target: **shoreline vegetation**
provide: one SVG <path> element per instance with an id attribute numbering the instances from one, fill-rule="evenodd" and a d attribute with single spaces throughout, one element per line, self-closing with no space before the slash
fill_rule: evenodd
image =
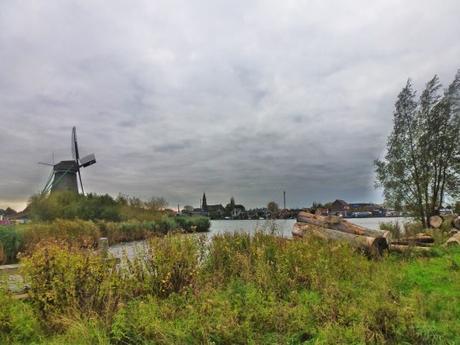
<path id="1" fill-rule="evenodd" d="M 149 240 L 145 251 L 131 259 L 122 258 L 121 263 L 105 259 L 93 250 L 42 242 L 33 253 L 22 259 L 22 272 L 29 287 L 27 300 L 16 300 L 4 291 L 0 293 L 0 343 L 31 344 L 248 344 L 455 344 L 460 342 L 460 292 L 457 285 L 460 280 L 460 248 L 438 248 L 427 257 L 413 252 L 386 255 L 377 260 L 368 259 L 346 244 L 313 239 L 289 240 L 258 231 L 254 236 L 242 233 L 216 235 L 207 241 L 204 236 L 183 236 L 170 234 Z"/>
<path id="2" fill-rule="evenodd" d="M 145 201 L 132 197 L 120 195 L 115 199 L 108 195 L 97 195 L 93 194 L 83 195 L 70 192 L 54 192 L 47 196 L 37 195 L 32 197 L 26 209 L 30 222 L 23 224 L 0 226 L 0 264 L 8 264 L 17 262 L 20 256 L 32 253 L 35 247 L 43 242 L 56 241 L 64 245 L 80 248 L 95 249 L 100 237 L 107 237 L 109 245 L 131 241 L 144 240 L 154 236 L 163 236 L 168 233 L 175 232 L 189 233 L 194 232 L 209 232 L 210 224 L 209 218 L 197 216 L 177 216 L 165 209 L 168 203 L 162 198 L 155 198 Z"/>
<path id="3" fill-rule="evenodd" d="M 108 244 L 111 245 L 126 242 L 145 240 L 155 236 L 163 236 L 172 232 L 183 233 L 208 232 L 211 225 L 208 218 L 196 216 L 190 217 L 169 217 L 165 216 L 155 221 L 142 221 L 134 220 L 122 222 L 111 222 L 102 220 L 94 221 L 58 219 L 48 222 L 34 222 L 27 224 L 4 226 L 0 229 L 0 264 L 8 264 L 18 262 L 18 256 L 26 255 L 34 251 L 35 247 L 43 242 L 56 241 L 64 245 L 80 248 L 96 249 L 99 238 L 104 237 L 108 239 Z"/>

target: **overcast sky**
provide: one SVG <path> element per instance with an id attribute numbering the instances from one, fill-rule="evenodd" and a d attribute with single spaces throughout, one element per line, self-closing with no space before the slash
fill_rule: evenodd
<path id="1" fill-rule="evenodd" d="M 410 76 L 418 89 L 436 72 L 446 86 L 460 67 L 460 1 L 367 1 L 218 1 L 61 1 L 0 1 L 0 207 L 23 207 L 28 197 L 42 189 L 50 172 L 48 167 L 37 165 L 37 161 L 50 161 L 54 151 L 56 161 L 70 158 L 70 134 L 72 125 L 76 125 L 81 154 L 96 153 L 97 164 L 82 171 L 86 191 L 116 195 L 120 192 L 139 197 L 164 196 L 172 206 L 190 204 L 197 207 L 202 193 L 206 192 L 208 203 L 226 203 L 233 194 L 236 201 L 250 207 L 265 205 L 272 199 L 282 204 L 282 191 L 286 189 L 288 207 L 307 206 L 314 200 L 382 201 L 381 193 L 373 188 L 373 160 L 382 155 L 391 126 L 394 99 Z"/>

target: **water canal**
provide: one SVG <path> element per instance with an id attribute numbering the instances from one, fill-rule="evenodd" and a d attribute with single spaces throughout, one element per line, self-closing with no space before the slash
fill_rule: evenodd
<path id="1" fill-rule="evenodd" d="M 252 234 L 258 229 L 284 237 L 289 238 L 293 237 L 291 233 L 293 225 L 296 221 L 295 219 L 281 220 L 212 220 L 210 230 L 206 235 L 211 237 L 217 234 L 239 232 L 247 232 Z M 110 247 L 109 250 L 114 256 L 121 257 L 125 251 L 129 258 L 130 257 L 134 256 L 137 251 L 142 251 L 145 246 L 145 241 L 135 241 L 137 242 L 122 243 Z M 404 218 L 382 217 L 384 218 L 351 218 L 346 220 L 371 229 L 379 229 L 380 223 L 385 222 L 398 222 L 402 225 L 408 219 Z"/>

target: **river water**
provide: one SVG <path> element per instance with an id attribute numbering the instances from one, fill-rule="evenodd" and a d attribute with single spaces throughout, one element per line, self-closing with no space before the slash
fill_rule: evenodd
<path id="1" fill-rule="evenodd" d="M 296 220 L 294 219 L 287 219 L 285 220 L 211 220 L 211 224 L 210 231 L 206 235 L 211 237 L 217 234 L 239 232 L 243 232 L 254 233 L 257 229 L 280 236 L 288 238 L 292 237 L 291 231 Z M 394 223 L 398 222 L 402 225 L 407 219 L 406 218 L 386 217 L 381 218 L 349 218 L 347 220 L 358 225 L 372 229 L 379 229 L 380 224 L 383 222 L 390 222 Z M 123 243 L 109 247 L 109 251 L 118 258 L 125 252 L 127 253 L 128 257 L 132 257 L 138 250 L 142 250 L 145 245 L 145 241 L 139 241 L 135 242 Z"/>

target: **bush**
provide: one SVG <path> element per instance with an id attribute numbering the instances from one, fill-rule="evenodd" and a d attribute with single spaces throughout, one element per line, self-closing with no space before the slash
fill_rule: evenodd
<path id="1" fill-rule="evenodd" d="M 38 320 L 32 308 L 27 304 L 12 298 L 3 291 L 0 290 L 0 344 L 36 344 L 40 341 L 43 334 Z"/>
<path id="2" fill-rule="evenodd" d="M 59 316 L 66 315 L 87 315 L 96 314 L 109 323 L 121 297 L 120 284 L 114 260 L 107 260 L 97 255 L 87 252 L 66 248 L 56 244 L 48 244 L 38 248 L 31 257 L 23 260 L 22 270 L 26 279 L 30 286 L 29 294 L 42 319 L 48 322 L 51 327 L 61 327 L 64 320 Z"/>
<path id="3" fill-rule="evenodd" d="M 165 207 L 167 204 L 163 198 L 153 198 L 149 201 L 145 202 L 137 198 L 132 198 L 120 196 L 115 200 L 108 194 L 103 195 L 91 194 L 84 195 L 66 191 L 55 192 L 48 195 L 36 195 L 31 197 L 28 207 L 30 216 L 33 220 L 40 221 L 51 221 L 57 219 L 73 219 L 94 220 L 119 221 L 135 219 L 139 221 L 145 221 L 158 220 L 162 215 L 167 214 L 166 210 L 160 210 L 161 207 Z"/>
<path id="4" fill-rule="evenodd" d="M 31 223 L 23 226 L 23 233 L 24 245 L 26 249 L 31 250 L 38 242 L 45 241 L 55 240 L 81 248 L 86 248 L 95 247 L 98 240 L 101 236 L 99 229 L 92 221 L 76 220 L 70 220 L 59 219 L 48 223 Z"/>
<path id="5" fill-rule="evenodd" d="M 23 238 L 21 234 L 16 227 L 12 226 L 0 226 L 0 264 L 11 263 L 16 261 L 16 255 L 24 248 Z"/>
<path id="6" fill-rule="evenodd" d="M 193 286 L 195 282 L 198 270 L 200 258 L 203 254 L 203 240 L 195 237 L 190 237 L 186 236 L 182 237 L 168 235 L 164 237 L 152 238 L 149 242 L 147 253 L 141 253 L 130 261 L 126 261 L 121 273 L 129 286 L 128 290 L 132 292 L 133 297 L 140 295 L 151 294 L 158 296 L 167 296 L 172 293 L 178 293 Z"/>
<path id="7" fill-rule="evenodd" d="M 142 223 L 138 221 L 120 222 L 121 223 L 100 221 L 96 223 L 101 231 L 101 235 L 108 238 L 109 244 L 117 244 L 115 243 L 134 241 L 142 240 L 148 237 L 150 231 L 151 225 L 150 223 Z"/>
<path id="8" fill-rule="evenodd" d="M 121 220 L 120 211 L 120 206 L 113 198 L 108 195 L 99 195 L 91 194 L 85 195 L 64 191 L 62 192 L 54 192 L 49 195 L 36 195 L 31 198 L 28 207 L 30 216 L 33 220 L 44 221 L 51 221 L 57 219 L 72 219 L 79 218 L 85 220 L 94 220 L 101 219 L 115 221 Z"/>

